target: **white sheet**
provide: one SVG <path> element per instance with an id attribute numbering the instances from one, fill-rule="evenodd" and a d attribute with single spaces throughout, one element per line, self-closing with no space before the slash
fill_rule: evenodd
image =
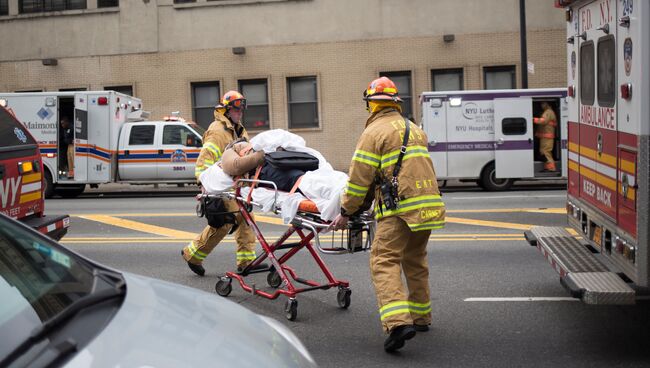
<path id="1" fill-rule="evenodd" d="M 303 138 L 297 135 L 281 129 L 276 129 L 259 134 L 251 140 L 254 150 L 274 151 L 279 147 L 289 150 L 309 153 L 319 159 L 319 170 L 306 172 L 301 181 L 299 187 L 306 197 L 315 203 L 321 214 L 321 218 L 326 221 L 332 221 L 340 212 L 340 197 L 347 184 L 348 178 L 347 174 L 339 171 L 335 171 L 320 152 L 306 146 Z M 223 172 L 219 164 L 214 164 L 200 175 L 200 180 L 207 193 L 214 194 L 232 189 L 234 183 L 233 178 Z M 295 217 L 299 204 L 305 197 L 298 193 L 291 194 L 279 192 L 276 207 L 281 209 L 281 215 L 284 223 L 288 223 Z M 261 203 L 263 212 L 268 212 L 272 210 L 275 195 L 273 190 L 262 188 L 256 188 L 253 192 L 252 198 L 254 202 Z M 241 193 L 248 195 L 249 188 L 244 188 Z"/>

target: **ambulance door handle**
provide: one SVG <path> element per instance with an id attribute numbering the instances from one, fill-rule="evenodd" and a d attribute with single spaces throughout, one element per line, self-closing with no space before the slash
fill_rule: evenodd
<path id="1" fill-rule="evenodd" d="M 432 147 L 436 145 L 437 143 L 437 141 L 433 140 L 434 141 L 430 141 L 429 140 L 428 145 Z"/>
<path id="2" fill-rule="evenodd" d="M 129 156 L 129 152 L 131 151 L 128 150 L 123 151 L 125 152 L 125 156 Z"/>
<path id="3" fill-rule="evenodd" d="M 503 138 L 499 138 L 496 142 L 497 145 L 501 145 L 504 144 L 504 140 Z"/>
<path id="4" fill-rule="evenodd" d="M 528 138 L 528 143 L 531 144 L 533 143 L 532 138 Z"/>
<path id="5" fill-rule="evenodd" d="M 163 149 L 159 149 L 158 152 L 159 155 L 163 155 Z"/>

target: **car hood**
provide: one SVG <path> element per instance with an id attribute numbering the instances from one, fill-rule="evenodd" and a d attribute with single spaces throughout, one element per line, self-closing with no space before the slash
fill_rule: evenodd
<path id="1" fill-rule="evenodd" d="M 100 334 L 72 359 L 68 362 L 67 367 L 236 367 L 316 367 L 315 363 L 300 343 L 295 344 L 288 340 L 298 340 L 292 333 L 272 327 L 267 318 L 258 315 L 237 304 L 216 295 L 176 284 L 123 272 L 127 287 L 126 297 L 118 312 Z"/>

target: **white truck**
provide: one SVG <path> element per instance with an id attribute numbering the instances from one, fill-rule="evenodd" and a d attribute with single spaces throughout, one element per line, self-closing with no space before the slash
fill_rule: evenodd
<path id="1" fill-rule="evenodd" d="M 541 89 L 477 90 L 434 92 L 425 92 L 420 97 L 422 115 L 421 123 L 430 140 L 428 148 L 439 180 L 458 179 L 465 181 L 475 181 L 486 190 L 506 190 L 518 179 L 534 180 L 532 179 L 566 178 L 567 172 L 567 122 L 566 88 Z M 535 136 L 532 118 L 542 116 L 541 102 L 548 102 L 554 110 L 558 119 L 556 129 L 553 155 L 557 165 L 557 172 L 543 172 L 543 158 L 539 153 L 539 140 Z"/>
<path id="2" fill-rule="evenodd" d="M 525 234 L 529 243 L 537 247 L 560 275 L 561 284 L 575 297 L 588 304 L 634 304 L 639 292 L 646 293 L 650 285 L 650 99 L 650 72 L 650 2 L 626 0 L 588 0 L 576 1 L 560 0 L 555 5 L 564 9 L 567 21 L 568 145 L 569 150 L 567 200 L 568 223 L 582 238 L 577 238 L 562 227 L 535 227 Z"/>
<path id="3" fill-rule="evenodd" d="M 74 197 L 82 193 L 87 185 L 95 186 L 115 182 L 141 184 L 173 183 L 178 184 L 195 183 L 194 166 L 202 145 L 203 128 L 196 124 L 187 122 L 175 116 L 166 118 L 161 121 L 147 121 L 143 119 L 148 115 L 142 110 L 142 102 L 137 98 L 112 91 L 84 91 L 74 92 L 0 93 L 0 97 L 32 134 L 38 142 L 44 165 L 45 196 L 50 197 L 55 194 L 67 197 Z M 60 121 L 66 116 L 73 126 L 74 165 L 67 163 L 67 146 L 64 141 Z"/>

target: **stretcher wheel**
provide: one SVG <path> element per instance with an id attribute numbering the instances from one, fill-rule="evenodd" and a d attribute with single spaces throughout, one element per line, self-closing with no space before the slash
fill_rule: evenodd
<path id="1" fill-rule="evenodd" d="M 351 290 L 348 288 L 339 288 L 337 295 L 337 301 L 340 308 L 344 308 L 344 309 L 348 308 L 351 302 Z"/>
<path id="2" fill-rule="evenodd" d="M 226 278 L 222 278 L 216 283 L 215 288 L 217 294 L 221 296 L 226 297 L 231 293 L 232 289 L 231 281 L 233 281 L 229 278 L 225 279 Z"/>
<path id="3" fill-rule="evenodd" d="M 293 321 L 296 319 L 298 302 L 295 298 L 289 298 L 286 303 L 285 306 L 285 315 L 288 320 Z"/>
<path id="4" fill-rule="evenodd" d="M 278 272 L 274 270 L 267 275 L 267 281 L 268 285 L 274 288 L 278 288 L 281 284 L 282 280 Z"/>

